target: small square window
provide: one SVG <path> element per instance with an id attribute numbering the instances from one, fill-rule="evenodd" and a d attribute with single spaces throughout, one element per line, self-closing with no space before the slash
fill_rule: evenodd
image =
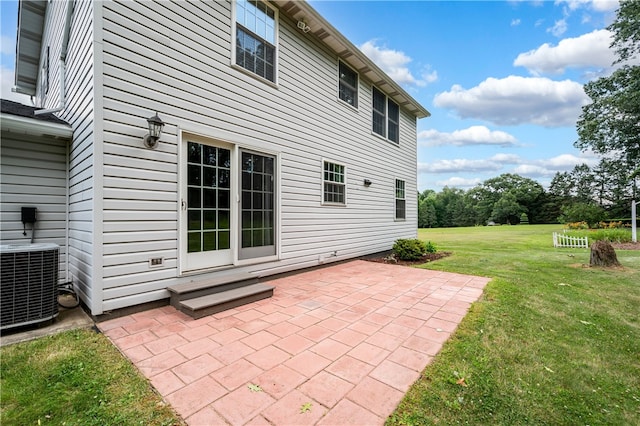
<path id="1" fill-rule="evenodd" d="M 323 166 L 323 202 L 330 204 L 337 204 L 346 205 L 346 193 L 345 166 L 338 164 L 324 161 Z"/>
<path id="2" fill-rule="evenodd" d="M 395 184 L 395 216 L 396 220 L 402 220 L 406 219 L 406 209 L 405 186 L 405 181 L 396 179 Z"/>
<path id="3" fill-rule="evenodd" d="M 339 61 L 339 98 L 355 108 L 358 106 L 358 74 L 341 61 Z"/>

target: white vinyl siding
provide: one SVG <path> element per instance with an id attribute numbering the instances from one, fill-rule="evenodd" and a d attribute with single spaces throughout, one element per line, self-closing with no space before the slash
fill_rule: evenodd
<path id="1" fill-rule="evenodd" d="M 59 278 L 61 282 L 66 282 L 66 232 L 67 222 L 66 167 L 67 141 L 50 138 L 46 139 L 3 133 L 0 140 L 0 192 L 2 199 L 0 206 L 0 241 L 4 244 L 29 244 L 33 236 L 34 243 L 54 243 L 60 246 L 59 257 L 60 261 Z M 26 225 L 26 232 L 21 220 L 21 207 L 36 207 L 37 220 L 34 226 Z"/>
<path id="2" fill-rule="evenodd" d="M 66 92 L 64 108 L 55 114 L 73 127 L 73 139 L 65 147 L 65 178 L 68 170 L 68 200 L 65 193 L 65 210 L 68 238 L 65 244 L 69 275 L 65 279 L 73 282 L 74 287 L 95 315 L 101 313 L 101 293 L 95 276 L 101 272 L 96 266 L 94 255 L 97 247 L 94 228 L 100 209 L 94 197 L 95 175 L 100 166 L 94 155 L 94 130 L 99 116 L 94 115 L 94 53 L 96 46 L 94 42 L 94 2 L 74 2 L 55 1 L 48 2 L 44 29 L 40 68 L 44 69 L 45 61 L 49 60 L 47 82 L 40 81 L 36 98 L 41 106 L 48 109 L 60 107 L 61 101 L 62 83 Z M 68 7 L 73 7 L 65 64 L 64 83 L 61 82 L 61 60 Z"/>
<path id="3" fill-rule="evenodd" d="M 357 80 L 359 108 L 336 108 L 336 70 L 339 59 L 315 38 L 300 32 L 293 21 L 277 13 L 277 87 L 244 72 L 238 72 L 234 60 L 232 2 L 156 2 L 111 1 L 107 2 L 77 2 L 68 58 L 68 108 L 60 116 L 74 126 L 74 139 L 70 149 L 70 273 L 90 300 L 93 314 L 168 297 L 167 285 L 239 272 L 254 272 L 267 275 L 388 250 L 396 239 L 416 237 L 417 197 L 406 199 L 406 221 L 394 221 L 389 212 L 395 208 L 393 193 L 394 176 L 405 181 L 407 194 L 416 193 L 416 118 L 400 108 L 398 124 L 400 145 L 384 144 L 371 131 L 371 82 Z M 178 149 L 182 132 L 189 132 L 247 150 L 278 155 L 277 240 L 278 260 L 194 276 L 180 276 L 178 261 L 180 194 L 178 188 Z M 349 205 L 330 209 L 322 205 L 322 158 L 337 159 L 348 168 L 344 183 Z M 145 149 L 142 139 L 146 131 L 146 118 L 157 112 L 166 124 L 157 149 Z M 149 268 L 149 258 L 164 257 L 163 266 Z M 55 75 L 46 101 L 55 104 Z M 372 181 L 371 187 L 363 187 L 364 178 Z M 102 20 L 94 25 L 93 17 Z"/>

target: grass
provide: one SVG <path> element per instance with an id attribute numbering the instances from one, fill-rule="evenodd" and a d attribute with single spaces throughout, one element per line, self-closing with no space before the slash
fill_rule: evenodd
<path id="1" fill-rule="evenodd" d="M 77 330 L 1 348 L 0 391 L 1 402 L 0 425 L 171 425 L 180 423 L 174 413 L 151 388 L 149 384 L 103 335 L 87 330 Z"/>
<path id="2" fill-rule="evenodd" d="M 387 425 L 467 424 L 640 425 L 640 251 L 617 251 L 618 259 L 625 268 L 609 270 L 585 267 L 589 262 L 589 249 L 553 249 L 552 231 L 562 231 L 559 225 L 520 225 L 514 226 L 419 230 L 419 238 L 434 242 L 440 250 L 453 252 L 453 256 L 420 266 L 424 268 L 492 277 L 480 301 L 474 304 L 456 332 L 410 390 L 388 421 Z"/>

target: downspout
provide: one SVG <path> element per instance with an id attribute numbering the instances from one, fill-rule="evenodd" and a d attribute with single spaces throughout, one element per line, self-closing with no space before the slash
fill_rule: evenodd
<path id="1" fill-rule="evenodd" d="M 74 8 L 74 4 L 73 0 L 67 0 L 67 7 L 65 23 L 65 29 L 63 36 L 60 58 L 60 99 L 58 107 L 51 109 L 43 109 L 35 111 L 33 115 L 38 115 L 62 112 L 66 107 L 66 59 L 70 34 L 72 17 Z"/>

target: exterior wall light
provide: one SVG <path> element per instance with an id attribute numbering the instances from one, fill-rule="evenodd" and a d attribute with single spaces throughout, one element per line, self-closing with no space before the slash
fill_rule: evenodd
<path id="1" fill-rule="evenodd" d="M 164 122 L 161 120 L 156 111 L 155 115 L 147 119 L 149 132 L 147 135 L 145 135 L 143 140 L 146 147 L 152 149 L 156 148 L 164 126 Z"/>
<path id="2" fill-rule="evenodd" d="M 367 179 L 364 179 L 364 185 L 365 187 L 369 187 L 372 183 L 371 180 Z"/>

